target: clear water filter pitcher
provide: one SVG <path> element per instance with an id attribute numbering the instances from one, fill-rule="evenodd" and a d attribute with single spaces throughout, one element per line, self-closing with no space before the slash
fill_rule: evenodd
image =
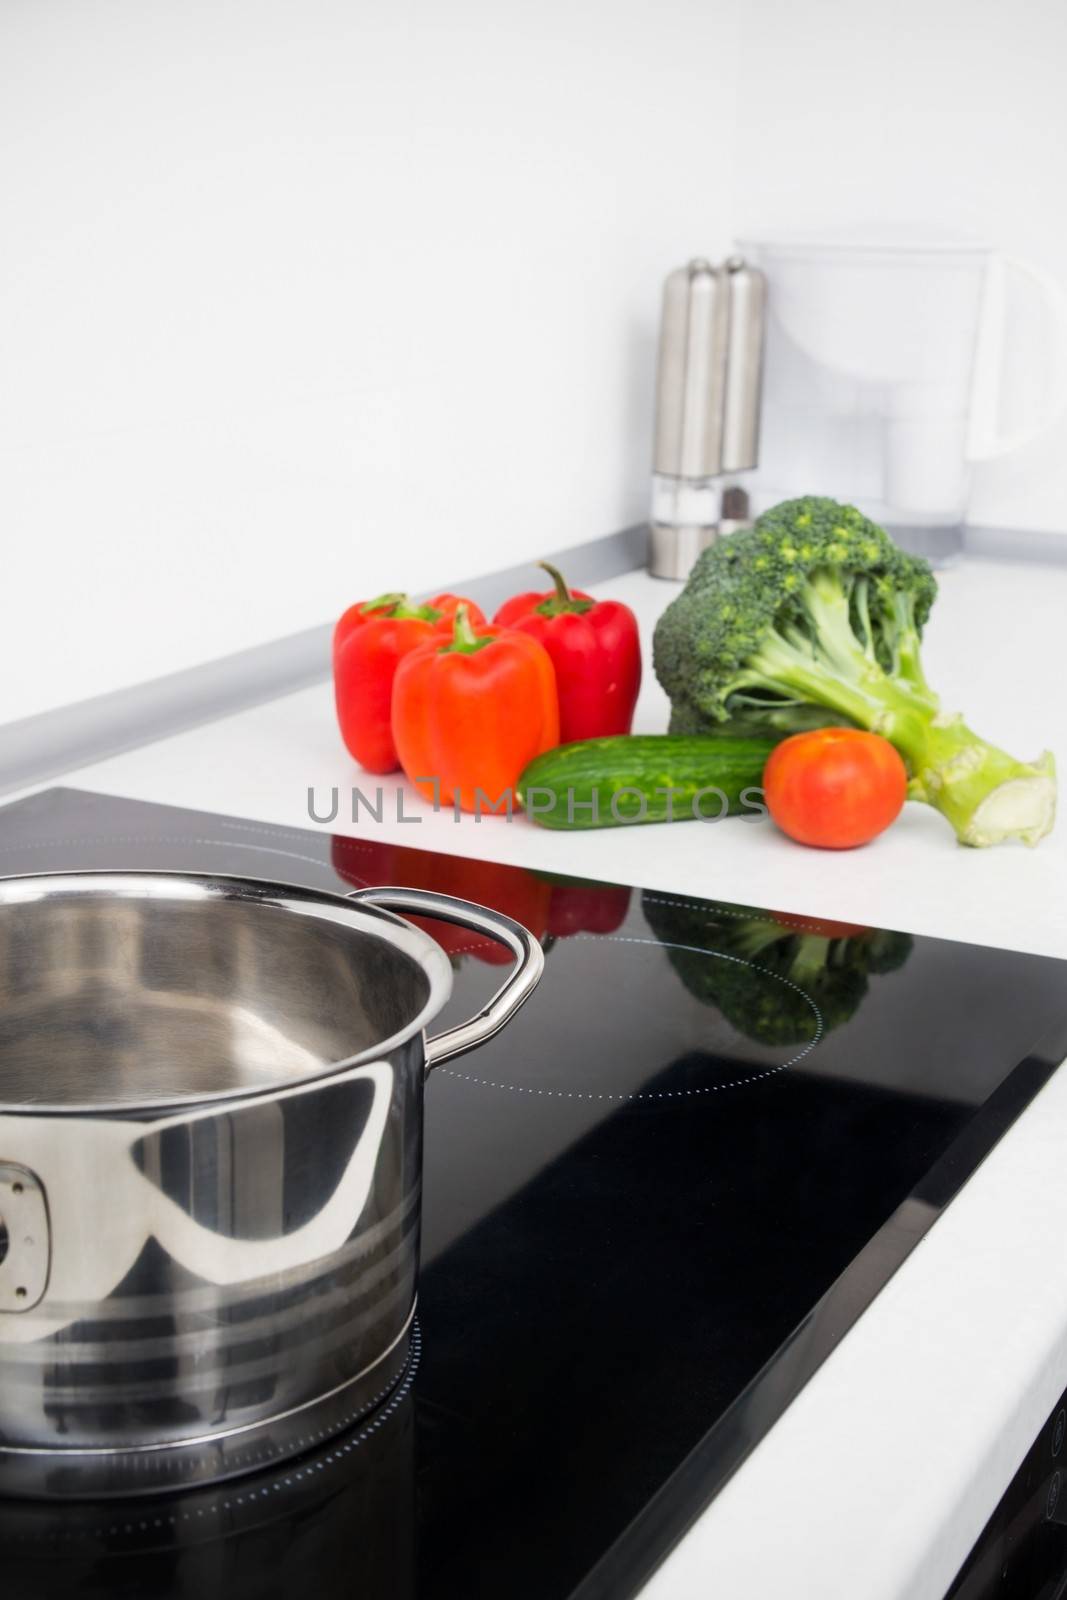
<path id="1" fill-rule="evenodd" d="M 977 245 L 870 244 L 752 240 L 741 247 L 766 276 L 768 305 L 759 472 L 754 493 L 757 510 L 796 493 L 824 493 L 855 504 L 894 532 L 900 542 L 937 560 L 950 558 L 960 546 L 974 463 L 1015 451 L 1047 431 L 1067 405 L 1067 301 L 1057 285 L 1031 266 Z M 1028 314 L 1034 356 L 1026 374 L 1024 415 L 1009 427 L 1003 420 L 1006 358 L 1011 354 L 1020 310 Z"/>

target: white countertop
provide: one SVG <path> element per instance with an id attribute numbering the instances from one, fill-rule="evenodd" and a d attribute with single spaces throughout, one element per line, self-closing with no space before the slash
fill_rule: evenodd
<path id="1" fill-rule="evenodd" d="M 1058 1074 L 1033 1103 L 648 1585 L 648 1600 L 789 1595 L 819 1600 L 939 1600 L 1067 1380 L 1067 1275 L 1060 1266 L 1067 1225 L 1067 1074 Z M 63 784 L 308 829 L 308 790 L 325 817 L 336 786 L 342 809 L 329 831 L 373 836 L 458 854 L 1067 957 L 1067 821 L 1038 848 L 963 849 L 937 812 L 911 803 L 889 833 L 861 852 L 824 853 L 793 846 L 768 821 L 676 824 L 564 834 L 537 829 L 522 818 L 455 819 L 433 811 L 402 785 L 405 821 L 396 820 L 396 785 L 387 785 L 384 822 L 348 817 L 352 787 L 372 788 L 344 751 L 335 728 L 331 686 L 327 683 L 64 776 Z M 1067 769 L 1067 717 L 1061 704 L 1063 619 L 1067 614 L 1067 568 L 976 560 L 945 573 L 923 653 L 929 679 L 980 733 L 1025 758 L 1049 745 Z M 631 603 L 648 627 L 676 590 L 636 572 L 603 588 Z M 667 704 L 648 670 L 635 727 L 663 731 Z"/>
<path id="2" fill-rule="evenodd" d="M 448 810 L 435 815 L 410 786 L 402 785 L 404 814 L 419 822 L 396 822 L 396 786 L 386 779 L 385 821 L 350 820 L 352 786 L 370 794 L 375 784 L 346 754 L 336 730 L 331 685 L 325 683 L 65 776 L 61 782 L 294 827 L 315 827 L 308 814 L 308 789 L 313 788 L 318 814 L 328 815 L 332 789 L 338 789 L 342 812 L 329 829 L 523 865 L 659 888 L 1067 957 L 1067 826 L 1062 825 L 1035 850 L 1013 845 L 978 852 L 957 846 L 947 823 L 929 807 L 909 803 L 893 829 L 862 851 L 822 852 L 794 846 L 767 821 L 733 819 L 563 833 L 537 828 L 521 816 L 455 820 Z M 1062 706 L 1063 619 L 1067 618 L 1067 568 L 979 561 L 947 571 L 923 649 L 928 675 L 949 709 L 961 709 L 978 732 L 1024 759 L 1055 743 L 1061 770 L 1067 770 L 1067 715 Z M 635 607 L 647 631 L 678 588 L 635 572 L 605 587 Z M 664 732 L 669 708 L 648 664 L 634 729 Z"/>

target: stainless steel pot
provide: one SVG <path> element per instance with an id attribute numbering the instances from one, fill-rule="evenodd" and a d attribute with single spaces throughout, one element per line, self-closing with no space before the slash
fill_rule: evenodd
<path id="1" fill-rule="evenodd" d="M 430 1067 L 479 1045 L 504 1025 L 537 985 L 544 959 L 534 936 L 506 916 L 448 896 L 382 887 L 344 897 L 258 881 L 171 873 L 89 872 L 0 880 L 0 1493 L 84 1497 L 156 1490 L 237 1475 L 305 1449 L 358 1419 L 387 1394 L 406 1362 L 418 1263 L 423 1083 Z M 450 996 L 452 969 L 441 947 L 392 908 L 470 927 L 510 948 L 518 965 L 479 1016 L 428 1041 L 423 1030 Z"/>

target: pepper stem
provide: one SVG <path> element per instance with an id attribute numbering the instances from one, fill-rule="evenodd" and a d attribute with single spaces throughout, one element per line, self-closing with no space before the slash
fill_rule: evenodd
<path id="1" fill-rule="evenodd" d="M 437 624 L 444 614 L 429 604 L 411 604 L 405 596 L 392 612 L 392 617 L 403 620 L 414 619 Z"/>
<path id="2" fill-rule="evenodd" d="M 428 604 L 418 604 L 411 602 L 407 594 L 403 592 L 390 592 L 381 595 L 363 604 L 360 609 L 363 614 L 382 613 L 390 619 L 406 620 L 413 619 L 436 623 L 441 619 L 442 613 Z"/>
<path id="3" fill-rule="evenodd" d="M 537 564 L 550 575 L 555 585 L 555 593 L 544 600 L 536 607 L 538 613 L 547 616 L 554 616 L 566 613 L 582 614 L 592 608 L 594 601 L 576 597 L 571 594 L 561 573 L 553 564 L 542 561 Z"/>
<path id="4" fill-rule="evenodd" d="M 388 592 L 380 595 L 362 604 L 360 610 L 364 613 L 369 613 L 385 609 L 391 613 L 399 605 L 407 601 L 407 595 L 402 592 Z"/>
<path id="5" fill-rule="evenodd" d="M 451 639 L 441 647 L 441 653 L 451 652 L 472 654 L 494 641 L 492 635 L 477 635 L 470 621 L 468 606 L 464 603 L 457 607 L 454 618 Z"/>
<path id="6" fill-rule="evenodd" d="M 555 584 L 555 600 L 562 605 L 568 605 L 572 598 L 561 572 L 552 564 L 542 560 L 538 565 L 549 574 Z"/>

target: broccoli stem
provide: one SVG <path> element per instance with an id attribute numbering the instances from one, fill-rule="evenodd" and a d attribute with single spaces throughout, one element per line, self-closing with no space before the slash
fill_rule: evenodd
<path id="1" fill-rule="evenodd" d="M 787 934 L 781 923 L 774 920 L 770 913 L 751 915 L 737 926 L 730 927 L 726 930 L 735 949 L 744 959 L 751 960 L 758 958 L 765 951 L 780 945 Z"/>
<path id="2" fill-rule="evenodd" d="M 962 843 L 981 848 L 1015 836 L 1032 847 L 1051 830 L 1055 815 L 1055 764 L 1049 751 L 1032 763 L 1021 762 L 976 735 L 959 716 L 937 715 L 923 726 L 892 737 L 912 773 L 908 796 L 934 806 L 948 819 Z"/>
<path id="3" fill-rule="evenodd" d="M 850 647 L 842 637 L 832 645 L 820 630 L 818 652 L 802 640 L 790 640 L 777 633 L 770 634 L 751 659 L 748 667 L 734 678 L 731 691 L 748 687 L 774 690 L 785 698 L 823 704 L 864 728 L 896 737 L 887 730 L 913 721 L 918 725 L 936 712 L 937 702 L 931 695 L 918 693 L 906 683 L 890 678 L 860 650 L 852 633 Z"/>
<path id="4" fill-rule="evenodd" d="M 804 933 L 797 938 L 794 956 L 790 968 L 790 976 L 803 988 L 806 983 L 813 982 L 831 964 L 832 942 L 828 936 Z"/>
<path id="5" fill-rule="evenodd" d="M 772 632 L 735 681 L 734 688 L 769 688 L 786 697 L 816 702 L 846 716 L 858 726 L 889 738 L 904 758 L 910 777 L 909 795 L 938 809 L 952 826 L 962 844 L 981 847 L 1015 837 L 1033 846 L 1052 829 L 1055 813 L 1055 770 L 1052 755 L 1046 752 L 1034 763 L 1021 762 L 980 738 L 959 717 L 941 714 L 938 700 L 926 684 L 919 659 L 917 638 L 911 628 L 902 625 L 898 635 L 900 675 L 887 676 L 863 649 L 848 624 L 847 607 L 823 602 L 818 608 L 816 643 L 795 632 L 788 638 Z"/>
<path id="6" fill-rule="evenodd" d="M 921 662 L 920 637 L 915 624 L 912 600 L 910 595 L 895 593 L 893 597 L 893 611 L 897 624 L 897 630 L 894 654 L 894 675 L 904 679 L 920 694 L 936 703 L 936 697 L 926 681 Z"/>

